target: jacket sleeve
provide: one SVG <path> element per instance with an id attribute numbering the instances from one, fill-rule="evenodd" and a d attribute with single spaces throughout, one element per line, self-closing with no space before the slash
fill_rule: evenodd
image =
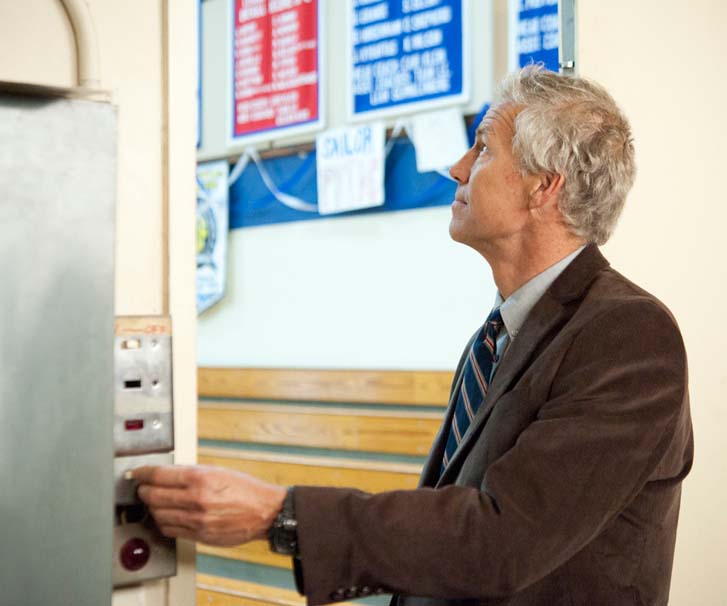
<path id="1" fill-rule="evenodd" d="M 669 477 L 685 466 L 684 460 L 669 460 L 673 452 L 683 453 L 690 429 L 686 388 L 686 357 L 679 332 L 671 316 L 654 302 L 636 300 L 603 313 L 576 335 L 561 361 L 550 390 L 535 419 L 520 435 L 513 447 L 488 466 L 479 488 L 461 486 L 370 494 L 348 489 L 296 487 L 295 500 L 304 587 L 310 606 L 352 597 L 362 589 L 444 598 L 482 598 L 512 595 L 549 574 L 589 543 L 614 516 L 623 510 L 649 480 Z"/>

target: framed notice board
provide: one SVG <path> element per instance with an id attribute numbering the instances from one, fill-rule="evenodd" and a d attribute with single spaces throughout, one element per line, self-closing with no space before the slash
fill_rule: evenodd
<path id="1" fill-rule="evenodd" d="M 228 0 L 231 19 L 228 44 L 230 60 L 230 101 L 228 115 L 228 145 L 243 144 L 317 130 L 322 127 L 323 114 L 322 73 L 323 31 L 321 2 L 317 0 Z"/>
<path id="2" fill-rule="evenodd" d="M 349 23 L 348 28 L 348 115 L 350 120 L 363 120 L 464 103 L 469 99 L 466 2 L 462 0 L 389 0 L 373 3 L 369 0 L 348 0 Z"/>

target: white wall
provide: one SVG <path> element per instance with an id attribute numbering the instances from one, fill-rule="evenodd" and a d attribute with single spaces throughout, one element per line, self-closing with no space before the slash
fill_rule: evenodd
<path id="1" fill-rule="evenodd" d="M 196 403 L 194 282 L 195 134 L 195 96 L 196 31 L 193 0 L 87 0 L 98 35 L 102 89 L 112 91 L 118 110 L 118 161 L 116 264 L 116 315 L 171 314 L 173 320 L 176 459 L 182 463 L 196 460 Z M 0 0 L 0 79 L 68 87 L 76 85 L 76 53 L 72 30 L 59 0 Z M 192 605 L 195 600 L 194 548 L 181 543 L 179 575 L 172 582 L 162 581 L 114 592 L 114 606 Z"/>
<path id="2" fill-rule="evenodd" d="M 727 285 L 725 226 L 727 222 L 727 201 L 722 184 L 727 147 L 727 122 L 723 108 L 727 84 L 722 72 L 727 49 L 724 25 L 727 20 L 727 4 L 713 0 L 694 0 L 687 3 L 675 0 L 612 0 L 608 4 L 583 1 L 578 6 L 581 72 L 605 84 L 624 108 L 634 127 L 639 175 L 617 233 L 605 250 L 614 265 L 665 301 L 678 318 L 686 342 L 690 369 L 690 387 L 696 444 L 695 468 L 685 483 L 673 581 L 671 603 L 677 606 L 722 605 L 727 598 L 727 577 L 724 565 L 724 548 L 727 543 L 727 452 L 725 448 L 727 367 L 724 351 L 727 335 L 724 319 Z"/>
<path id="3" fill-rule="evenodd" d="M 229 283 L 227 297 L 200 317 L 198 359 L 199 365 L 350 368 L 453 369 L 469 336 L 488 314 L 496 296 L 490 270 L 476 253 L 451 241 L 448 235 L 449 206 L 361 217 L 341 218 L 231 231 L 228 277 Z"/>

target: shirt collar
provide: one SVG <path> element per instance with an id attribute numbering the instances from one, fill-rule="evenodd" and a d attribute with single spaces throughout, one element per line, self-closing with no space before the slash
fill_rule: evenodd
<path id="1" fill-rule="evenodd" d="M 504 300 L 498 290 L 495 301 L 495 308 L 500 307 L 503 323 L 510 339 L 514 339 L 531 310 L 552 283 L 580 253 L 586 247 L 584 245 L 529 280 Z"/>

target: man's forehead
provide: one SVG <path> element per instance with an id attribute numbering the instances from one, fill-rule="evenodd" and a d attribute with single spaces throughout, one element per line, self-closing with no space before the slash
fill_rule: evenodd
<path id="1" fill-rule="evenodd" d="M 477 128 L 477 136 L 489 137 L 495 134 L 505 135 L 511 137 L 515 131 L 515 120 L 520 109 L 510 104 L 501 104 L 490 107 Z"/>

